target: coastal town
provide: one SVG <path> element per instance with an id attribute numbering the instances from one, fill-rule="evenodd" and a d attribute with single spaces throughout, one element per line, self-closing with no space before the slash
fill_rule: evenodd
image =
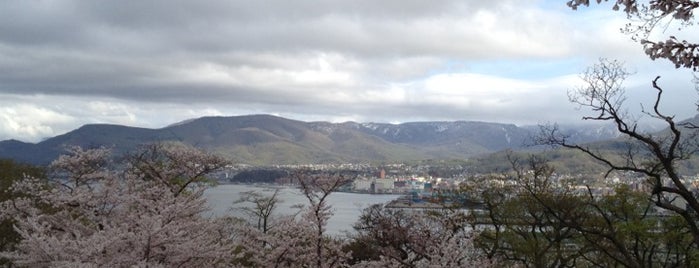
<path id="1" fill-rule="evenodd" d="M 463 186 L 478 183 L 487 184 L 487 187 L 500 187 L 513 186 L 518 183 L 508 172 L 478 173 L 469 172 L 468 168 L 461 166 L 442 166 L 438 167 L 426 165 L 388 164 L 376 166 L 367 164 L 325 164 L 321 165 L 281 165 L 269 167 L 256 167 L 245 165 L 228 167 L 216 175 L 219 183 L 275 184 L 282 185 L 294 185 L 293 180 L 290 175 L 296 170 L 311 170 L 330 174 L 337 173 L 350 174 L 354 177 L 352 181 L 339 189 L 339 191 L 368 194 L 396 194 L 404 196 L 388 205 L 395 207 L 433 207 L 442 200 L 441 196 L 445 193 L 457 191 Z M 553 173 L 548 179 L 555 187 L 564 188 L 581 193 L 591 193 L 596 196 L 602 196 L 612 194 L 617 186 L 624 185 L 635 191 L 649 191 L 649 187 L 642 176 L 630 172 L 624 173 L 616 172 L 608 175 L 604 173 L 594 174 L 563 174 Z M 250 170 L 261 171 L 265 174 L 274 170 L 277 176 L 272 180 L 261 180 L 257 181 L 253 178 L 242 181 L 236 179 L 238 175 Z M 699 175 L 683 176 L 683 183 L 699 190 Z M 451 176 L 439 176 L 434 173 L 445 173 Z"/>

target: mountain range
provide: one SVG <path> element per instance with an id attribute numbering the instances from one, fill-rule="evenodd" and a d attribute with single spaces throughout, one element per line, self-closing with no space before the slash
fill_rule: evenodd
<path id="1" fill-rule="evenodd" d="M 180 141 L 228 157 L 234 162 L 258 165 L 282 164 L 391 162 L 434 159 L 462 159 L 509 149 L 519 150 L 528 148 L 527 143 L 539 128 L 532 126 L 521 127 L 511 124 L 465 121 L 439 122 L 414 122 L 398 124 L 344 122 L 346 123 L 306 122 L 268 115 L 248 115 L 227 117 L 204 117 L 185 121 L 158 129 L 153 129 L 104 124 L 94 124 L 86 125 L 62 135 L 56 136 L 37 143 L 27 143 L 15 140 L 0 141 L 0 158 L 10 158 L 22 162 L 41 165 L 47 164 L 65 151 L 66 146 L 78 145 L 86 148 L 104 146 L 112 149 L 117 154 L 131 151 L 143 144 L 166 141 Z M 613 128 L 605 127 L 592 128 L 588 127 L 563 127 L 564 131 L 578 142 L 589 142 L 615 138 L 616 134 Z"/>

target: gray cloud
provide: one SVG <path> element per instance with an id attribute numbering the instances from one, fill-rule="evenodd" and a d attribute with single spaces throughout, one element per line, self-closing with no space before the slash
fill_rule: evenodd
<path id="1" fill-rule="evenodd" d="M 398 122 L 421 120 L 479 120 L 527 124 L 545 121 L 575 120 L 564 91 L 575 83 L 568 78 L 601 56 L 620 56 L 645 74 L 655 72 L 658 65 L 647 60 L 640 47 L 617 32 L 624 19 L 607 15 L 611 11 L 577 13 L 536 0 L 468 1 L 369 0 L 235 1 L 9 1 L 0 10 L 0 104 L 0 139 L 21 137 L 33 141 L 67 131 L 82 124 L 101 122 L 157 127 L 198 116 L 270 113 L 299 119 Z M 679 95 L 686 96 L 688 80 L 678 76 Z M 684 97 L 668 97 L 674 102 L 680 103 Z"/>

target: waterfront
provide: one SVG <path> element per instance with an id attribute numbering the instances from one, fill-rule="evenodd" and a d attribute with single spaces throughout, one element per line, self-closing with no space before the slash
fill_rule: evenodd
<path id="1" fill-rule="evenodd" d="M 273 185 L 262 186 L 238 184 L 222 184 L 206 190 L 205 195 L 214 216 L 231 215 L 240 215 L 240 212 L 233 209 L 234 202 L 240 198 L 241 193 L 245 192 L 254 191 L 267 195 L 271 195 L 275 189 L 280 189 L 279 197 L 282 201 L 277 212 L 278 214 L 292 214 L 299 210 L 291 207 L 297 204 L 307 205 L 309 203 L 297 188 L 289 187 L 281 187 Z M 334 214 L 329 221 L 327 228 L 329 234 L 336 235 L 340 235 L 347 231 L 352 231 L 352 226 L 357 220 L 361 214 L 362 209 L 378 203 L 385 203 L 397 199 L 401 195 L 384 194 L 380 195 L 338 192 L 330 194 L 328 201 L 332 208 Z"/>

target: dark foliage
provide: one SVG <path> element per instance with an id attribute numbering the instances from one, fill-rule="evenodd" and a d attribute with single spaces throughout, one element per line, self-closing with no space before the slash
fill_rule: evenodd
<path id="1" fill-rule="evenodd" d="M 45 172 L 42 168 L 16 162 L 12 160 L 4 159 L 0 159 L 0 202 L 13 199 L 19 196 L 10 194 L 8 190 L 15 181 L 23 179 L 26 176 L 30 176 L 40 178 L 44 177 Z M 10 219 L 2 219 L 0 222 L 0 251 L 6 251 L 14 247 L 14 245 L 18 242 L 20 237 L 15 231 L 13 227 L 14 221 Z M 7 262 L 7 260 L 0 258 L 0 266 L 4 266 L 11 267 L 11 264 Z"/>
<path id="2" fill-rule="evenodd" d="M 280 179 L 285 178 L 289 176 L 289 172 L 285 170 L 277 169 L 255 169 L 253 170 L 249 170 L 243 171 L 237 174 L 230 179 L 231 182 L 238 183 L 272 183 L 276 182 Z"/>

